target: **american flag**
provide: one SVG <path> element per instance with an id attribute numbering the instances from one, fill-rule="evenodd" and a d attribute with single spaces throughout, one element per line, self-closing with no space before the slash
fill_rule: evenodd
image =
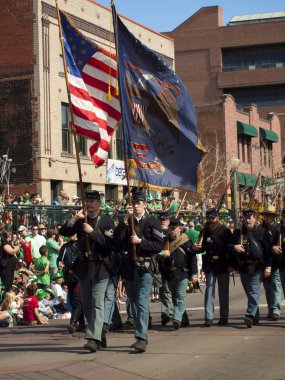
<path id="1" fill-rule="evenodd" d="M 117 64 L 115 55 L 101 47 L 91 40 L 83 35 L 75 26 L 71 20 L 64 12 L 60 12 L 65 54 L 68 72 L 67 77 L 71 100 L 74 119 L 74 127 L 77 134 L 85 136 L 96 142 L 89 149 L 92 160 L 96 166 L 101 166 L 106 160 L 108 155 L 111 137 L 121 117 L 119 98 L 116 94 L 117 76 Z M 107 100 L 108 92 L 111 94 L 111 99 Z"/>

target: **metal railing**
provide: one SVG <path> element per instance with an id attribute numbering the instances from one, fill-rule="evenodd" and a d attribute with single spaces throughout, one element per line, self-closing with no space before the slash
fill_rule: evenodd
<path id="1" fill-rule="evenodd" d="M 35 205 L 30 205 L 26 206 L 20 205 L 9 205 L 4 207 L 0 214 L 0 220 L 6 229 L 9 229 L 15 232 L 17 231 L 20 225 L 24 225 L 30 228 L 33 225 L 43 224 L 48 228 L 53 228 L 57 225 L 62 225 L 74 215 L 81 207 L 79 206 L 73 206 Z M 194 213 L 186 211 L 180 211 L 179 217 L 185 222 L 194 221 L 195 224 L 203 224 L 203 216 L 199 213 Z M 230 222 L 232 219 L 231 213 L 220 213 L 220 219 L 226 222 Z M 114 219 L 116 224 L 125 214 L 125 211 L 123 210 L 117 213 Z M 152 212 L 148 214 L 155 217 L 159 214 L 159 211 Z M 110 211 L 106 214 L 112 215 L 114 211 Z M 104 209 L 101 213 L 105 213 Z M 172 216 L 173 218 L 175 213 L 174 212 Z"/>

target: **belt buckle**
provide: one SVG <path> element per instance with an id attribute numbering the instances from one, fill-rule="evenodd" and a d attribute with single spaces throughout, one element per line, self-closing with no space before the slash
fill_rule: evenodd
<path id="1" fill-rule="evenodd" d="M 177 270 L 177 267 L 173 266 L 171 268 L 170 266 L 170 271 L 174 272 L 175 271 Z"/>
<path id="2" fill-rule="evenodd" d="M 219 256 L 212 256 L 213 261 L 214 260 L 218 260 L 219 258 Z"/>

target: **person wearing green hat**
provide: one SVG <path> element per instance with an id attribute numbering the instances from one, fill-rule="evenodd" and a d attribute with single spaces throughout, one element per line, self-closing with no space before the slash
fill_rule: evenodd
<path id="1" fill-rule="evenodd" d="M 36 299 L 37 297 L 39 305 L 38 309 L 41 314 L 48 319 L 53 318 L 54 313 L 53 312 L 50 307 L 49 302 L 46 298 L 48 294 L 48 293 L 46 290 L 42 289 L 38 289 L 36 295 Z"/>
<path id="2" fill-rule="evenodd" d="M 45 290 L 41 289 L 38 289 L 36 294 L 36 298 L 39 300 L 40 300 L 46 297 L 47 293 L 46 294 Z"/>
<path id="3" fill-rule="evenodd" d="M 55 282 L 53 290 L 54 292 L 55 298 L 53 301 L 54 308 L 55 308 L 58 313 L 63 314 L 65 311 L 66 313 L 66 306 L 67 306 L 63 296 L 63 290 L 61 285 L 63 281 L 63 277 L 60 273 L 56 273 L 54 277 L 53 278 L 54 282 Z"/>

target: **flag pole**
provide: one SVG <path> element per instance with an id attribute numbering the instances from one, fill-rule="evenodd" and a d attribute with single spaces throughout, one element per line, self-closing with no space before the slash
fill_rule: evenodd
<path id="1" fill-rule="evenodd" d="M 130 187 L 130 180 L 129 169 L 128 160 L 126 156 L 124 159 L 127 183 L 128 197 L 129 207 L 132 207 L 132 195 Z M 135 235 L 134 221 L 134 215 L 132 214 L 131 213 L 130 218 L 131 234 L 134 235 Z M 137 256 L 136 247 L 133 243 L 132 246 L 132 257 L 133 261 L 137 261 Z"/>
<path id="2" fill-rule="evenodd" d="M 185 191 L 185 192 L 182 199 L 178 209 L 175 215 L 175 218 L 178 218 L 180 212 L 182 208 L 182 206 L 185 200 L 187 193 L 187 191 Z"/>
<path id="3" fill-rule="evenodd" d="M 80 185 L 80 189 L 83 208 L 84 218 L 84 222 L 87 223 L 87 215 L 85 205 L 85 197 L 82 178 L 81 162 L 80 161 L 79 146 L 76 133 L 74 126 L 74 117 L 71 102 L 71 96 L 68 85 L 67 72 L 68 72 L 67 67 L 65 52 L 63 38 L 61 19 L 59 8 L 59 0 L 55 0 L 56 2 L 56 7 L 59 29 L 59 35 L 63 57 L 63 61 L 65 77 L 66 86 L 68 98 L 69 108 L 71 121 L 70 126 L 71 132 L 73 136 L 74 140 L 76 156 L 78 172 Z M 90 249 L 90 243 L 88 235 L 86 235 L 86 244 L 87 250 L 86 255 L 88 259 L 92 260 L 92 253 Z"/>
<path id="4" fill-rule="evenodd" d="M 132 196 L 130 186 L 130 178 L 128 160 L 126 153 L 124 158 L 126 177 L 127 181 L 127 185 L 128 199 L 129 207 L 132 207 Z M 111 0 L 110 3 L 111 12 L 113 15 L 113 19 L 114 39 L 117 58 L 117 74 L 119 71 L 119 67 L 118 63 L 119 57 L 118 51 L 117 34 L 117 20 L 114 20 L 114 16 L 113 11 L 114 4 L 113 0 Z M 130 218 L 131 235 L 135 235 L 134 220 L 134 215 L 132 214 L 131 213 Z M 132 246 L 132 257 L 133 261 L 137 262 L 137 256 L 136 247 L 133 243 Z M 122 106 L 121 97 L 119 97 L 120 101 L 121 109 L 123 109 Z M 118 88 L 119 90 L 119 82 L 117 82 Z M 123 124 L 122 122 L 122 127 L 124 127 Z M 125 144 L 124 146 L 124 151 L 125 149 Z"/>

